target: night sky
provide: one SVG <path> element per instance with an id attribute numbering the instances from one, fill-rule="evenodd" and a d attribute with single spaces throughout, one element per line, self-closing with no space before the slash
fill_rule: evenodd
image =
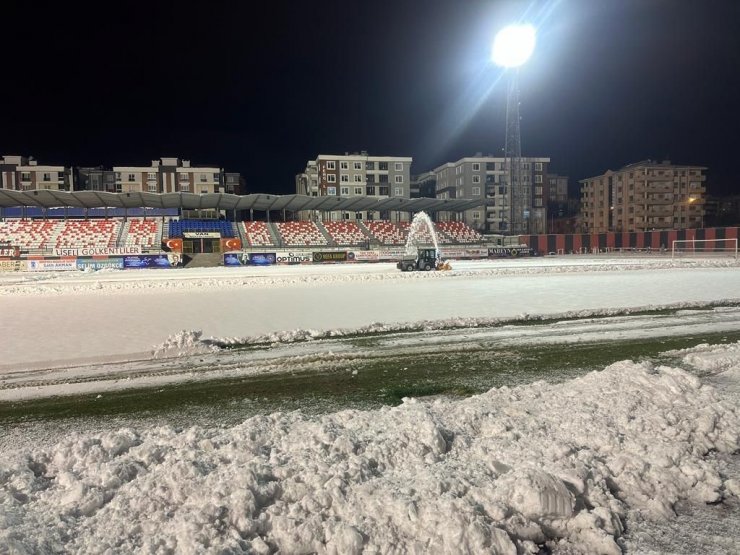
<path id="1" fill-rule="evenodd" d="M 709 192 L 720 195 L 740 192 L 738 175 L 740 118 L 740 0 L 563 0 L 551 2 L 394 0 L 351 1 L 185 2 L 97 3 L 84 7 L 69 1 L 46 5 L 5 0 L 0 6 L 2 69 L 0 84 L 0 154 L 32 155 L 41 162 L 71 165 L 145 165 L 162 156 L 179 156 L 199 165 L 216 165 L 245 175 L 248 192 L 294 193 L 294 176 L 319 154 L 366 150 L 372 155 L 413 156 L 413 174 L 479 152 L 500 155 L 505 141 L 505 79 L 488 61 L 493 34 L 506 24 L 523 17 L 539 26 L 538 46 L 531 61 L 520 70 L 523 155 L 552 157 L 551 171 L 571 176 L 572 182 L 646 158 L 709 166 Z"/>

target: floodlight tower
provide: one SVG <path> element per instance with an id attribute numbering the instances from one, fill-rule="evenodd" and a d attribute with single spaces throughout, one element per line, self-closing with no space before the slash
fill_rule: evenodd
<path id="1" fill-rule="evenodd" d="M 536 33 L 534 27 L 528 24 L 509 25 L 498 32 L 494 40 L 491 57 L 495 64 L 510 71 L 507 96 L 505 156 L 508 173 L 508 195 L 511 199 L 511 205 L 509 209 L 509 231 L 514 234 L 527 234 L 529 230 L 529 215 L 531 200 L 530 183 L 523 180 L 521 153 L 521 141 L 519 101 L 518 68 L 528 60 L 534 50 L 536 39 Z"/>

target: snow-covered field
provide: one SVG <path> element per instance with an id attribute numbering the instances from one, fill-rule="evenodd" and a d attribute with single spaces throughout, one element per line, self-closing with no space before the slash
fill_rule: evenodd
<path id="1" fill-rule="evenodd" d="M 69 435 L 56 441 L 12 449 L 0 456 L 0 553 L 199 553 L 537 553 L 543 546 L 560 553 L 736 552 L 739 540 L 740 343 L 717 346 L 704 345 L 678 353 L 680 368 L 626 360 L 565 383 L 504 387 L 464 399 L 408 399 L 400 406 L 365 411 L 347 410 L 316 416 L 298 412 L 263 414 L 231 427 L 148 426 Z M 0 276 L 0 334 L 4 346 L 0 370 L 4 399 L 32 397 L 39 372 L 57 384 L 74 373 L 100 373 L 101 380 L 136 363 L 157 370 L 196 353 L 205 360 L 223 345 L 270 340 L 276 350 L 299 349 L 313 338 L 371 331 L 425 328 L 443 350 L 466 325 L 511 320 L 581 316 L 580 320 L 545 325 L 540 343 L 585 341 L 593 334 L 670 336 L 690 329 L 737 331 L 737 308 L 678 313 L 659 327 L 648 317 L 618 320 L 607 329 L 588 324 L 591 316 L 657 308 L 736 304 L 740 299 L 740 268 L 735 260 L 572 258 L 453 263 L 453 272 L 404 274 L 385 264 Z M 537 342 L 539 338 L 508 328 L 498 331 L 497 341 Z M 249 361 L 229 371 L 249 373 Z M 679 522 L 681 532 L 667 536 Z"/>

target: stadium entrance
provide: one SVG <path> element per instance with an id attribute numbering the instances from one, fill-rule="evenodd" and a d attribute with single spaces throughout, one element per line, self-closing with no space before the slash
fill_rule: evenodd
<path id="1" fill-rule="evenodd" d="M 221 252 L 221 234 L 217 232 L 185 232 L 183 235 L 183 252 L 187 254 L 213 253 L 217 253 Z"/>

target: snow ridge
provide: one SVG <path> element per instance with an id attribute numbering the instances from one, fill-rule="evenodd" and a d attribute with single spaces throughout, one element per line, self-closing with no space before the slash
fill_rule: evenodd
<path id="1" fill-rule="evenodd" d="M 322 553 L 459 552 L 534 553 L 542 543 L 574 553 L 621 554 L 619 540 L 626 517 L 633 511 L 656 520 L 672 518 L 674 504 L 681 499 L 710 504 L 734 493 L 706 455 L 711 450 L 729 454 L 740 447 L 739 408 L 723 400 L 715 390 L 681 369 L 624 361 L 564 384 L 537 383 L 522 387 L 497 389 L 465 400 L 405 401 L 401 406 L 365 412 L 352 410 L 314 417 L 299 412 L 252 417 L 234 428 L 179 430 L 167 427 L 70 437 L 47 449 L 35 449 L 0 458 L 0 546 L 11 552 L 187 552 Z"/>

